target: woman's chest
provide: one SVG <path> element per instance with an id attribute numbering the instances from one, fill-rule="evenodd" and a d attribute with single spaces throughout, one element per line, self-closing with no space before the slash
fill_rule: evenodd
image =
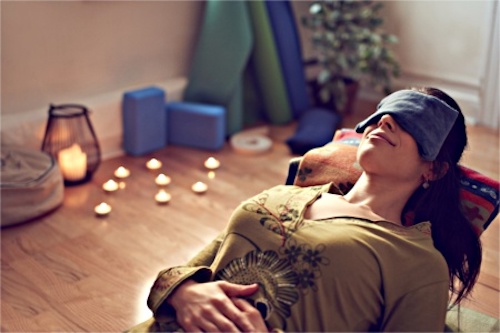
<path id="1" fill-rule="evenodd" d="M 340 217 L 356 217 L 362 219 L 373 221 L 383 221 L 385 218 L 377 214 L 367 206 L 359 204 L 353 204 L 346 201 L 343 196 L 325 193 L 322 196 L 304 208 L 304 218 L 310 220 L 321 220 Z"/>

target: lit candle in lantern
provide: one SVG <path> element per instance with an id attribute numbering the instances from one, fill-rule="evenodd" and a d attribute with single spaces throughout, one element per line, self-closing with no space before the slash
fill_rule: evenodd
<path id="1" fill-rule="evenodd" d="M 146 167 L 151 170 L 156 170 L 162 167 L 162 162 L 154 158 L 152 158 L 146 163 Z"/>
<path id="2" fill-rule="evenodd" d="M 60 150 L 58 154 L 58 160 L 61 171 L 65 180 L 72 181 L 78 181 L 84 179 L 86 175 L 87 169 L 87 158 L 86 153 L 82 152 L 81 148 L 78 144 L 74 144 L 68 148 Z"/>
<path id="3" fill-rule="evenodd" d="M 155 179 L 155 183 L 160 186 L 165 186 L 169 184 L 170 184 L 171 180 L 172 179 L 164 174 L 159 174 Z"/>
<path id="4" fill-rule="evenodd" d="M 207 184 L 204 183 L 200 181 L 194 183 L 191 188 L 192 188 L 192 191 L 198 194 L 201 194 L 206 192 L 208 188 Z"/>
<path id="5" fill-rule="evenodd" d="M 214 170 L 220 167 L 220 162 L 216 159 L 213 157 L 209 157 L 204 163 L 204 165 L 207 169 L 212 170 Z"/>
<path id="6" fill-rule="evenodd" d="M 119 184 L 115 181 L 111 179 L 109 180 L 103 184 L 102 188 L 107 192 L 113 192 L 119 189 Z"/>
<path id="7" fill-rule="evenodd" d="M 114 175 L 116 177 L 122 179 L 129 177 L 130 173 L 130 171 L 124 167 L 122 165 L 115 170 Z"/>
<path id="8" fill-rule="evenodd" d="M 98 216 L 104 216 L 108 215 L 111 211 L 111 206 L 104 202 L 102 202 L 94 208 L 95 214 Z"/>
<path id="9" fill-rule="evenodd" d="M 165 204 L 169 202 L 171 199 L 171 195 L 163 189 L 160 189 L 156 195 L 155 194 L 155 199 L 157 203 L 161 204 Z"/>

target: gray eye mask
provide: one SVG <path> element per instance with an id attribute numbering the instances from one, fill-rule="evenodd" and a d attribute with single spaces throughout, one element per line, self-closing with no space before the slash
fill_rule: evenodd
<path id="1" fill-rule="evenodd" d="M 370 125 L 379 121 L 382 116 L 386 114 L 391 115 L 400 126 L 414 138 L 418 145 L 420 154 L 423 159 L 429 161 L 435 160 L 442 146 L 458 115 L 458 111 L 448 105 L 444 102 L 437 98 L 426 94 L 411 90 L 400 90 L 384 98 L 377 106 L 377 111 L 355 126 L 356 132 L 361 133 Z"/>

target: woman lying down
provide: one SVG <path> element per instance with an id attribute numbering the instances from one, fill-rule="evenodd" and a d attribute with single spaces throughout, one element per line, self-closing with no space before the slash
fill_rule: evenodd
<path id="1" fill-rule="evenodd" d="M 457 103 L 442 91 L 431 87 L 398 91 L 381 100 L 376 112 L 356 126 L 356 130 L 363 134 L 356 157 L 364 172 L 352 189 L 345 195 L 336 194 L 331 184 L 310 187 L 276 186 L 242 202 L 232 215 L 225 231 L 186 265 L 162 270 L 152 287 L 148 302 L 155 318 L 135 327 L 130 331 L 197 331 L 201 332 L 272 331 L 443 331 L 448 302 L 459 303 L 471 290 L 477 278 L 481 261 L 480 241 L 459 208 L 459 176 L 457 165 L 467 141 L 464 118 Z M 411 210 L 414 223 L 408 225 L 404 218 Z"/>

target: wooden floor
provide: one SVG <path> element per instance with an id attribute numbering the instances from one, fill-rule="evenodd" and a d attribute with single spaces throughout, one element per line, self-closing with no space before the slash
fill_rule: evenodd
<path id="1" fill-rule="evenodd" d="M 294 133 L 296 123 L 283 126 L 272 126 L 270 134 L 274 141 L 272 152 L 253 157 L 237 154 L 228 145 L 216 153 L 173 146 L 143 157 L 123 156 L 103 162 L 92 181 L 83 185 L 66 188 L 63 206 L 51 214 L 27 224 L 1 229 L 1 332 L 52 332 L 59 331 L 118 332 L 148 318 L 150 314 L 145 305 L 147 294 L 157 272 L 166 267 L 183 263 L 214 237 L 224 226 L 234 207 L 241 201 L 273 185 L 284 183 L 291 154 L 283 141 Z M 484 263 L 474 296 L 466 305 L 492 316 L 499 317 L 499 222 L 497 218 L 483 235 L 484 249 Z M 499 180 L 499 132 L 478 127 L 470 127 L 470 146 L 463 163 Z M 158 189 L 154 182 L 155 174 L 145 168 L 146 161 L 153 156 L 164 163 L 162 171 L 173 179 L 168 188 L 173 200 L 167 205 L 162 206 L 155 203 L 154 196 Z M 101 185 L 113 176 L 113 170 L 122 165 L 131 170 L 131 175 L 126 181 L 126 187 L 112 194 L 102 192 Z M 203 160 L 212 155 L 219 159 L 222 165 L 214 179 L 209 179 L 203 167 Z M 109 203 L 114 210 L 105 219 L 94 216 L 93 208 L 102 201 Z M 364 114 L 366 105 L 358 104 L 355 115 L 345 119 L 344 127 L 352 127 Z M 189 188 L 196 180 L 208 183 L 208 192 L 202 195 L 195 195 Z"/>

